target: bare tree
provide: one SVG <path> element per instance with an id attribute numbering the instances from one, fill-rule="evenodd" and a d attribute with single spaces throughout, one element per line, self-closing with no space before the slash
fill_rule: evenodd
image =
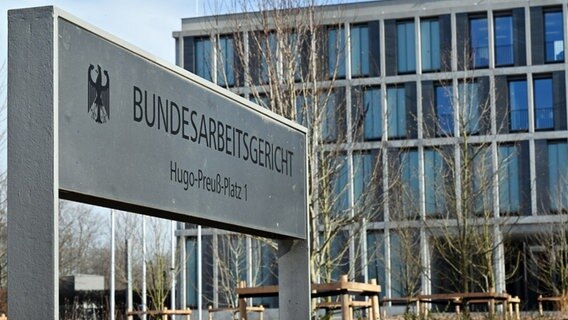
<path id="1" fill-rule="evenodd" d="M 147 244 L 147 256 L 146 260 L 147 268 L 147 294 L 150 300 L 150 308 L 157 310 L 163 310 L 166 306 L 165 304 L 171 289 L 171 282 L 179 273 L 185 262 L 177 261 L 176 265 L 172 268 L 170 259 L 172 254 L 169 244 L 170 233 L 165 220 L 150 217 L 149 222 L 150 233 L 152 236 L 152 241 Z"/>
<path id="2" fill-rule="evenodd" d="M 568 201 L 566 190 L 567 185 L 566 174 L 561 174 L 557 179 L 556 187 L 551 188 L 547 191 L 550 197 L 550 210 L 557 214 L 558 220 L 533 236 L 531 241 L 535 245 L 528 251 L 529 271 L 539 282 L 539 286 L 535 286 L 541 295 L 548 296 L 554 296 L 563 298 L 558 303 L 558 309 L 564 312 L 568 312 L 568 211 L 566 210 Z"/>
<path id="3" fill-rule="evenodd" d="M 268 239 L 258 238 L 249 236 L 245 237 L 238 234 L 231 233 L 218 236 L 217 250 L 212 250 L 217 266 L 211 265 L 209 269 L 217 268 L 218 272 L 219 294 L 221 299 L 220 304 L 234 307 L 238 305 L 237 296 L 234 289 L 238 286 L 240 281 L 246 281 L 250 279 L 251 283 L 248 285 L 255 286 L 274 284 L 266 282 L 273 278 L 277 275 L 273 264 L 276 260 L 275 251 L 276 242 Z"/>
<path id="4" fill-rule="evenodd" d="M 425 148 L 425 167 L 430 169 L 425 177 L 425 222 L 430 234 L 430 240 L 435 251 L 435 258 L 445 266 L 445 271 L 439 274 L 443 283 L 451 285 L 443 288 L 465 292 L 494 290 L 496 285 L 495 272 L 497 261 L 497 248 L 503 244 L 504 224 L 511 225 L 515 220 L 496 214 L 495 197 L 495 185 L 506 179 L 506 166 L 515 154 L 495 153 L 499 146 L 488 137 L 491 133 L 491 109 L 488 80 L 483 77 L 477 77 L 474 71 L 468 69 L 469 62 L 465 64 L 457 79 L 436 82 L 431 85 L 432 104 L 426 106 L 424 132 L 430 138 L 440 137 L 442 142 Z M 503 124 L 497 122 L 497 132 Z M 497 156 L 498 160 L 492 161 Z"/>
<path id="5" fill-rule="evenodd" d="M 395 200 L 389 211 L 391 219 L 395 225 L 390 234 L 391 257 L 392 265 L 390 271 L 393 283 L 400 283 L 400 288 L 394 288 L 401 297 L 412 297 L 419 293 L 421 288 L 421 277 L 424 273 L 424 267 L 421 259 L 420 248 L 420 230 L 416 225 L 417 220 L 419 222 L 418 209 L 413 207 L 418 203 L 414 202 L 403 201 L 398 198 L 408 199 L 409 195 L 402 191 L 402 193 L 394 192 L 391 199 Z M 385 255 L 380 259 L 386 259 Z M 405 207 L 401 208 L 403 202 Z M 407 190 L 407 186 L 402 190 Z"/>
<path id="6" fill-rule="evenodd" d="M 234 34 L 236 58 L 244 68 L 234 70 L 234 77 L 242 79 L 254 101 L 273 111 L 308 127 L 309 212 L 311 259 L 311 276 L 314 281 L 331 281 L 341 273 L 354 272 L 355 266 L 349 263 L 349 257 L 359 256 L 360 250 L 354 244 L 364 220 L 370 220 L 377 215 L 380 199 L 373 190 L 377 185 L 375 168 L 379 155 L 376 155 L 369 171 L 365 192 L 356 199 L 349 195 L 349 184 L 350 172 L 357 173 L 357 161 L 349 162 L 348 148 L 360 127 L 347 123 L 349 110 L 346 106 L 347 98 L 343 88 L 335 86 L 336 80 L 345 76 L 345 45 L 347 41 L 343 25 L 332 21 L 324 21 L 324 15 L 312 0 L 295 0 L 291 1 L 259 1 L 254 7 L 260 11 L 253 13 L 244 12 L 248 19 L 239 19 L 230 33 Z M 249 9 L 243 1 L 238 9 Z M 366 110 L 363 105 L 358 110 Z"/>
<path id="7" fill-rule="evenodd" d="M 100 259 L 95 258 L 99 248 L 103 247 L 103 241 L 100 235 L 101 229 L 100 219 L 90 206 L 85 205 L 62 200 L 60 203 L 59 228 L 59 262 L 60 274 L 65 275 L 70 275 L 80 273 L 92 273 L 96 272 L 100 264 Z M 97 264 L 92 262 L 97 260 Z"/>

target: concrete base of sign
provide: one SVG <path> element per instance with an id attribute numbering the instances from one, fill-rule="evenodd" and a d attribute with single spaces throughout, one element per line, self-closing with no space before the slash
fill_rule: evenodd
<path id="1" fill-rule="evenodd" d="M 279 296 L 280 319 L 310 319 L 311 309 L 310 305 L 311 297 L 311 287 L 309 271 L 309 248 L 307 240 L 279 240 L 278 259 Z"/>

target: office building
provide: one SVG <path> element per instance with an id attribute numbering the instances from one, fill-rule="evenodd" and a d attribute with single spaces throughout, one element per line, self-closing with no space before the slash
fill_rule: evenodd
<path id="1" fill-rule="evenodd" d="M 534 271 L 534 257 L 545 254 L 539 235 L 558 225 L 566 226 L 568 158 L 565 45 L 567 2 L 558 0 L 521 1 L 507 0 L 474 1 L 438 0 L 385 0 L 316 7 L 313 14 L 319 16 L 316 41 L 321 41 L 318 86 L 333 88 L 322 134 L 328 149 L 339 148 L 346 163 L 341 184 L 347 192 L 337 201 L 349 211 L 365 188 L 360 181 L 371 181 L 381 193 L 370 219 L 345 228 L 344 241 L 351 242 L 338 272 L 347 272 L 355 279 L 378 278 L 385 297 L 399 297 L 418 292 L 431 293 L 459 290 L 460 286 L 451 282 L 460 275 L 438 251 L 450 242 L 445 225 L 462 226 L 457 214 L 452 225 L 449 212 L 472 212 L 468 217 L 479 226 L 474 232 L 488 234 L 491 244 L 469 244 L 491 250 L 477 255 L 490 254 L 492 263 L 490 284 L 497 291 L 520 296 L 526 306 L 535 305 L 536 295 L 547 290 Z M 261 21 L 259 12 L 182 19 L 182 30 L 174 32 L 178 65 L 269 108 L 276 98 L 270 96 L 268 64 L 276 64 L 283 73 L 287 70 L 286 63 L 263 59 L 253 34 L 265 33 L 267 51 L 278 47 L 277 22 L 263 26 L 250 21 Z M 241 261 L 233 265 L 234 275 L 248 281 L 257 276 L 262 284 L 277 284 L 269 246 L 251 238 L 243 241 Z M 222 285 L 218 257 L 211 250 L 223 251 L 217 236 L 223 232 L 204 229 L 204 268 L 204 290 L 206 298 L 218 303 L 228 302 L 219 297 Z M 195 229 L 189 226 L 178 233 L 184 240 L 188 257 L 187 292 L 188 305 L 196 305 Z M 415 262 L 419 269 L 415 284 L 408 284 L 403 273 L 415 273 L 402 247 L 413 246 Z M 471 280 L 470 290 L 487 290 L 486 284 Z M 310 65 L 300 54 L 295 58 L 299 67 Z M 303 77 L 299 74 L 295 88 L 300 90 Z M 364 235 L 351 241 L 352 231 Z M 299 111 L 295 118 L 302 123 Z"/>

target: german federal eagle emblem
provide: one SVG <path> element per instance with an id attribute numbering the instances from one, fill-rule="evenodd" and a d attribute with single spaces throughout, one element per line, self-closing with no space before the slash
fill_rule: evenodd
<path id="1" fill-rule="evenodd" d="M 98 123 L 106 123 L 110 118 L 110 92 L 109 88 L 110 80 L 107 70 L 102 71 L 100 65 L 95 66 L 91 64 L 88 69 L 88 102 L 87 100 L 88 108 L 88 112 L 93 120 Z"/>

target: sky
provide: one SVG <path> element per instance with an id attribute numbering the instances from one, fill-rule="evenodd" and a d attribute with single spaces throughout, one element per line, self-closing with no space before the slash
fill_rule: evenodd
<path id="1" fill-rule="evenodd" d="M 181 19 L 187 17 L 193 17 L 204 13 L 210 5 L 207 0 L 121 0 L 50 0 L 0 0 L 0 64 L 6 60 L 7 42 L 7 13 L 9 9 L 49 5 L 54 5 L 67 12 L 148 52 L 170 63 L 174 63 L 174 41 L 172 37 L 172 32 L 181 28 Z"/>
<path id="2" fill-rule="evenodd" d="M 171 33 L 181 29 L 181 19 L 187 17 L 194 17 L 210 11 L 213 2 L 224 1 L 220 0 L 101 0 L 0 0 L 0 103 L 6 103 L 6 70 L 5 65 L 7 61 L 7 11 L 11 9 L 41 6 L 54 5 L 84 21 L 97 27 L 167 62 L 175 64 L 175 43 Z M 5 144 L 0 146 L 0 172 L 4 172 L 6 165 L 6 151 Z M 0 112 L 0 130 L 6 127 L 6 115 Z"/>

